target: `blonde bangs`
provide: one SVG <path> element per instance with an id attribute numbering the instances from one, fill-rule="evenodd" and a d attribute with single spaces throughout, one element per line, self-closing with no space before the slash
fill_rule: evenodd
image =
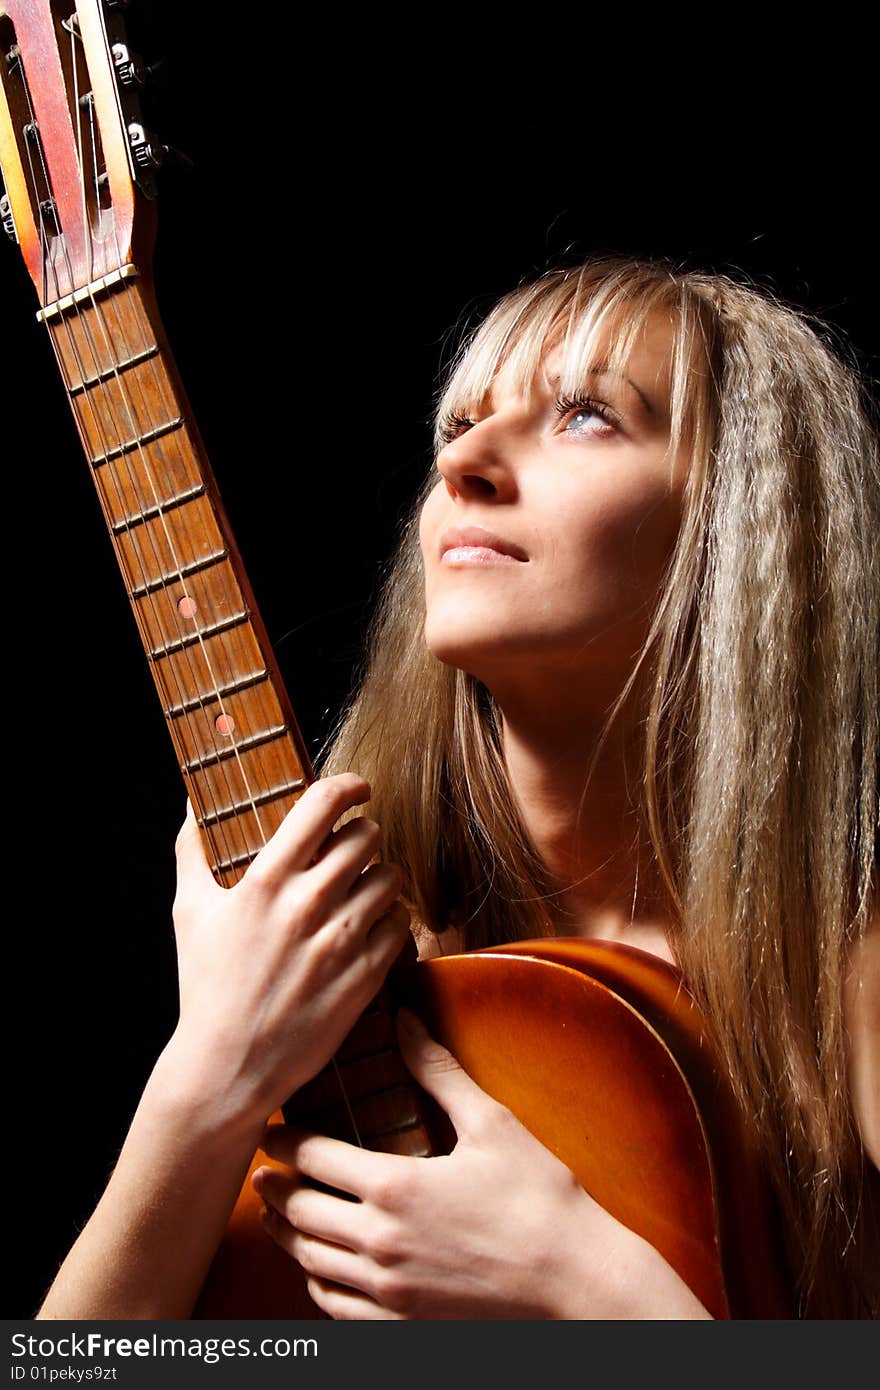
<path id="1" fill-rule="evenodd" d="M 707 416 L 711 412 L 709 382 L 713 349 L 711 319 L 703 300 L 672 273 L 658 275 L 656 265 L 642 276 L 633 275 L 633 262 L 617 258 L 603 258 L 573 269 L 554 270 L 504 296 L 481 324 L 463 338 L 442 387 L 434 414 L 433 442 L 435 458 L 446 443 L 455 420 L 480 411 L 496 377 L 503 369 L 515 394 L 528 395 L 549 352 L 561 346 L 560 393 L 572 397 L 589 389 L 590 379 L 602 373 L 621 380 L 627 376 L 632 355 L 653 316 L 665 310 L 673 330 L 669 458 L 673 461 L 683 446 L 698 454 Z"/>

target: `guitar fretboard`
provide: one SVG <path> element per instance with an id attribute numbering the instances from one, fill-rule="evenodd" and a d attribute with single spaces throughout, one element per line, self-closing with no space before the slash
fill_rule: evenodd
<path id="1" fill-rule="evenodd" d="M 236 882 L 314 775 L 246 578 L 214 480 L 148 293 L 131 266 L 109 283 L 43 311 L 145 651 L 188 791 L 210 847 L 215 875 L 225 887 Z"/>

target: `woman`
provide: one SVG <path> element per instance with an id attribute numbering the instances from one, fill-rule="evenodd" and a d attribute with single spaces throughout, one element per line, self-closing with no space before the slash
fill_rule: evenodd
<path id="1" fill-rule="evenodd" d="M 407 526 L 375 621 L 365 675 L 322 770 L 234 890 L 213 883 L 190 811 L 178 841 L 177 930 L 181 984 L 180 1021 L 149 1082 L 107 1191 L 48 1294 L 41 1317 L 188 1315 L 266 1116 L 327 1061 L 401 949 L 410 919 L 422 955 L 550 934 L 596 936 L 640 947 L 678 965 L 703 1010 L 781 1198 L 802 1316 L 876 1316 L 879 924 L 875 885 L 880 717 L 880 479 L 877 439 L 857 376 L 795 310 L 724 277 L 681 272 L 664 263 L 607 258 L 549 273 L 505 296 L 459 353 L 437 406 L 435 468 Z M 600 1208 L 556 1160 L 404 1014 L 400 1043 L 411 1071 L 448 1111 L 459 1138 L 452 1155 L 427 1161 L 376 1154 L 281 1128 L 265 1136 L 266 1151 L 294 1168 L 291 1178 L 264 1168 L 255 1175 L 271 1237 L 306 1267 L 314 1300 L 334 1318 L 707 1318 L 708 1313 L 659 1253 Z M 356 1203 L 314 1188 L 312 1178 L 360 1198 Z"/>

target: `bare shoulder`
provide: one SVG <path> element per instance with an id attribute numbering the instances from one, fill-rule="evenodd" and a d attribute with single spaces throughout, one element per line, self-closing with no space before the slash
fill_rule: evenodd
<path id="1" fill-rule="evenodd" d="M 880 894 L 865 934 L 852 947 L 844 993 L 844 1008 L 850 1051 L 850 1082 L 856 1119 L 864 1148 L 876 1167 L 880 1170 Z"/>

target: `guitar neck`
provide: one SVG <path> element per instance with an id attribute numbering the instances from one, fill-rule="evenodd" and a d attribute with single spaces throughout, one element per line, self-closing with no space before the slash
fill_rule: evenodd
<path id="1" fill-rule="evenodd" d="M 215 877 L 224 888 L 235 884 L 315 776 L 204 449 L 163 331 L 149 275 L 143 274 L 152 244 L 153 142 L 142 123 L 135 61 L 129 53 L 120 6 L 77 0 L 75 14 L 53 0 L 0 0 L 0 160 L 7 192 L 0 215 L 15 235 L 34 283 L 105 519 L 185 784 L 200 824 Z M 428 1152 L 428 1139 L 408 1076 L 394 1048 L 388 996 L 383 992 L 329 1069 L 297 1101 L 344 1137 L 399 1151 Z"/>
<path id="2" fill-rule="evenodd" d="M 126 266 L 80 295 L 69 296 L 41 310 L 39 317 L 46 323 L 185 784 L 204 834 L 216 879 L 226 887 L 235 883 L 315 775 L 252 593 L 203 445 L 165 339 L 152 291 L 133 266 Z"/>

